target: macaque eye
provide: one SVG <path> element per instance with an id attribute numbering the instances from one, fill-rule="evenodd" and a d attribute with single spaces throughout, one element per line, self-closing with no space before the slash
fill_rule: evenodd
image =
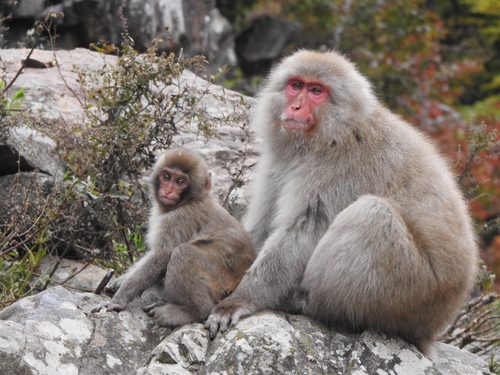
<path id="1" fill-rule="evenodd" d="M 183 186 L 185 183 L 185 179 L 183 178 L 179 178 L 175 181 L 178 186 Z"/>
<path id="2" fill-rule="evenodd" d="M 168 173 L 164 173 L 161 177 L 162 180 L 165 181 L 169 181 L 170 179 L 170 174 Z"/>
<path id="3" fill-rule="evenodd" d="M 292 83 L 291 81 L 291 86 L 292 88 L 298 90 L 296 89 L 301 89 L 302 87 L 302 86 L 301 82 L 297 81 L 293 81 Z"/>
<path id="4" fill-rule="evenodd" d="M 322 93 L 323 91 L 323 89 L 322 88 L 318 86 L 315 86 L 310 89 L 310 91 L 311 93 L 317 95 Z"/>

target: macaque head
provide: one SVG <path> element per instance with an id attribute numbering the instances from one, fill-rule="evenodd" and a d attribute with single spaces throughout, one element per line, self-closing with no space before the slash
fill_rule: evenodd
<path id="1" fill-rule="evenodd" d="M 188 189 L 190 184 L 189 177 L 179 169 L 175 168 L 164 167 L 161 171 L 158 177 L 159 183 L 158 196 L 158 200 L 167 207 L 171 206 L 175 206 L 179 201 L 183 192 Z"/>
<path id="2" fill-rule="evenodd" d="M 150 179 L 152 197 L 163 211 L 169 211 L 193 199 L 199 198 L 209 193 L 211 189 L 211 174 L 205 161 L 199 156 L 193 153 L 183 149 L 171 149 L 160 156 L 153 169 Z"/>
<path id="3" fill-rule="evenodd" d="M 333 140 L 338 143 L 352 136 L 352 131 L 360 122 L 364 122 L 372 116 L 378 101 L 372 91 L 370 83 L 362 76 L 351 62 L 336 52 L 321 52 L 301 50 L 284 59 L 273 68 L 257 101 L 252 110 L 253 123 L 258 124 L 260 133 L 264 141 L 274 149 L 290 150 L 289 146 L 294 144 L 294 151 L 306 150 L 312 148 L 325 149 L 325 143 L 332 144 Z"/>

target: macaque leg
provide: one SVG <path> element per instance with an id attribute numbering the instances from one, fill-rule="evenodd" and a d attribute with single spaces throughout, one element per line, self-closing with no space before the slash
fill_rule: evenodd
<path id="1" fill-rule="evenodd" d="M 441 303 L 439 294 L 435 293 L 437 281 L 424 250 L 418 248 L 412 235 L 398 210 L 387 200 L 373 196 L 362 196 L 338 215 L 318 244 L 307 266 L 298 296 L 304 313 L 333 326 L 355 331 L 370 329 L 400 336 L 425 351 L 434 334 L 432 326 L 432 313 Z"/>
<path id="2" fill-rule="evenodd" d="M 168 303 L 163 305 L 158 305 L 151 309 L 144 308 L 148 315 L 155 318 L 157 324 L 160 326 L 174 327 L 182 325 L 199 321 L 196 315 L 191 312 L 188 308 L 181 306 L 173 304 Z"/>
<path id="3" fill-rule="evenodd" d="M 155 319 L 159 325 L 166 326 L 176 326 L 193 322 L 200 322 L 207 317 L 214 306 L 215 302 L 212 297 L 212 292 L 215 287 L 219 271 L 215 269 L 207 254 L 200 248 L 192 244 L 185 243 L 174 249 L 171 255 L 167 268 L 164 293 L 167 304 L 159 307 L 155 307 L 149 314 L 154 314 Z"/>

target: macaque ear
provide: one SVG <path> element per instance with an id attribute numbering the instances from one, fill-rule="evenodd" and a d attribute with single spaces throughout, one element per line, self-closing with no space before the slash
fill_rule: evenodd
<path id="1" fill-rule="evenodd" d="M 205 183 L 203 189 L 203 194 L 207 194 L 211 191 L 212 185 L 212 175 L 211 171 L 208 171 L 205 179 Z"/>

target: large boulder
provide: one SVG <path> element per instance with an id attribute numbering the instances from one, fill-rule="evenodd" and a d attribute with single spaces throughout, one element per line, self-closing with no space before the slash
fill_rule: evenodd
<path id="1" fill-rule="evenodd" d="M 172 330 L 155 326 L 152 319 L 143 312 L 140 306 L 151 301 L 153 294 L 146 294 L 143 299 L 134 301 L 123 312 L 103 312 L 94 315 L 89 311 L 106 297 L 88 293 L 77 293 L 58 286 L 19 301 L 0 312 L 0 373 L 7 375 L 32 374 L 44 375 L 147 374 L 212 374 L 349 374 L 366 375 L 381 374 L 410 375 L 415 374 L 480 375 L 489 373 L 484 361 L 472 354 L 444 344 L 436 344 L 433 359 L 426 358 L 412 346 L 397 338 L 391 338 L 368 331 L 359 335 L 345 334 L 330 330 L 306 317 L 265 310 L 240 321 L 236 326 L 210 341 L 202 324 L 191 324 Z"/>
<path id="2" fill-rule="evenodd" d="M 134 374 L 139 365 L 169 331 L 155 327 L 153 323 L 139 307 L 132 305 L 121 314 L 110 314 L 104 319 L 94 317 L 89 311 L 100 299 L 97 295 L 73 293 L 62 287 L 55 287 L 32 297 L 26 298 L 12 305 L 0 312 L 0 373 L 7 375 L 26 374 L 68 375 L 85 374 Z"/>

